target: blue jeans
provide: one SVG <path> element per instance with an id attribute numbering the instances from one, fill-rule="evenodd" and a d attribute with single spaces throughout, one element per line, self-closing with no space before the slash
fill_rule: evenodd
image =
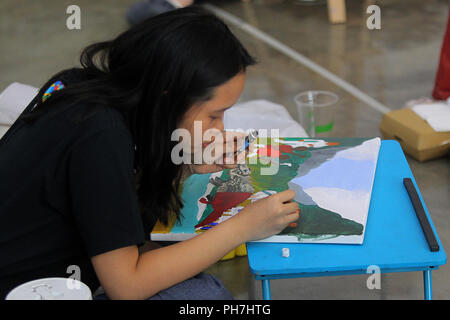
<path id="1" fill-rule="evenodd" d="M 199 273 L 199 274 L 191 278 L 159 292 L 146 300 L 232 300 L 233 298 L 229 291 L 224 286 L 220 280 L 215 276 L 203 273 Z M 105 294 L 101 294 L 94 297 L 94 300 L 110 300 Z"/>

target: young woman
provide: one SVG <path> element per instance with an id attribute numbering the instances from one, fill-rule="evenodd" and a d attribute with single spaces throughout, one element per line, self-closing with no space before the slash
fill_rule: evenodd
<path id="1" fill-rule="evenodd" d="M 101 285 L 109 299 L 136 299 L 159 298 L 224 299 L 232 297 L 215 278 L 203 275 L 201 271 L 217 261 L 232 249 L 247 241 L 266 237 L 278 233 L 290 223 L 298 219 L 298 205 L 292 201 L 295 192 L 288 190 L 255 202 L 230 219 L 192 239 L 141 253 L 139 248 L 146 240 L 156 221 L 167 222 L 170 213 L 179 216 L 182 205 L 179 193 L 182 177 L 189 173 L 205 173 L 223 170 L 234 165 L 208 164 L 175 164 L 171 158 L 171 151 L 178 142 L 170 140 L 173 130 L 184 128 L 194 134 L 194 121 L 201 121 L 203 131 L 214 128 L 223 131 L 223 112 L 235 103 L 244 88 L 246 67 L 255 62 L 222 21 L 202 9 L 190 7 L 161 14 L 136 25 L 113 40 L 94 44 L 86 48 L 81 55 L 81 68 L 66 70 L 52 77 L 0 141 L 0 296 L 4 297 L 8 291 L 24 282 L 46 277 L 68 277 L 68 266 L 78 266 L 80 279 L 94 291 Z"/>

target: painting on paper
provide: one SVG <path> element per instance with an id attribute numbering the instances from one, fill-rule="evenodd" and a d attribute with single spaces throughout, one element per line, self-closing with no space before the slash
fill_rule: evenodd
<path id="1" fill-rule="evenodd" d="M 362 244 L 363 242 L 380 144 L 380 138 L 330 138 L 318 139 L 296 138 L 271 138 L 257 140 L 253 154 L 247 155 L 247 163 L 234 168 L 211 174 L 193 175 L 184 182 L 182 196 L 184 205 L 181 222 L 171 221 L 167 227 L 157 222 L 151 236 L 152 240 L 164 240 L 181 241 L 192 237 L 211 228 L 236 214 L 251 202 L 288 189 L 293 189 L 296 193 L 295 199 L 301 210 L 298 222 L 291 224 L 280 233 L 258 241 L 275 242 L 332 243 Z M 263 174 L 263 171 L 276 167 L 276 174 Z"/>

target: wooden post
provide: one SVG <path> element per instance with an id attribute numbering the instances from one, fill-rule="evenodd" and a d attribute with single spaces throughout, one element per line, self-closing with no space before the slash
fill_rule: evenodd
<path id="1" fill-rule="evenodd" d="M 329 21 L 334 24 L 337 23 L 345 23 L 346 21 L 346 13 L 345 0 L 327 0 L 328 11 Z"/>

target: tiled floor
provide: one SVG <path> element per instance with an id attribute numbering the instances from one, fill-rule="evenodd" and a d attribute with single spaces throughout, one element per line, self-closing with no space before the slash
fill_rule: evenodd
<path id="1" fill-rule="evenodd" d="M 401 108 L 406 101 L 424 96 L 429 97 L 432 89 L 448 12 L 448 1 L 388 0 L 375 2 L 381 7 L 381 30 L 368 30 L 365 25 L 366 17 L 365 8 L 374 1 L 347 0 L 347 24 L 333 25 L 328 24 L 325 0 L 316 5 L 306 5 L 299 0 L 223 0 L 211 2 L 287 45 L 358 88 L 391 109 Z M 112 1 L 100 0 L 96 1 L 76 0 L 82 11 L 82 29 L 70 31 L 65 27 L 66 7 L 74 1 L 28 0 L 2 0 L 0 6 L 0 91 L 13 81 L 39 86 L 50 76 L 63 68 L 75 65 L 81 49 L 92 42 L 112 38 L 127 27 L 124 16 L 126 10 L 133 0 Z M 381 136 L 378 127 L 382 115 L 375 110 L 332 83 L 236 27 L 231 25 L 231 29 L 260 63 L 248 70 L 248 80 L 241 100 L 265 99 L 284 105 L 294 117 L 298 117 L 293 98 L 297 92 L 312 89 L 331 90 L 341 97 L 336 110 L 335 128 L 331 136 Z M 366 286 L 367 275 L 271 281 L 273 299 L 421 299 L 423 295 L 422 274 L 416 273 L 382 274 L 381 290 L 368 290 Z M 449 194 L 450 176 L 449 157 L 421 164 L 413 159 L 408 159 L 445 249 L 450 242 Z M 207 270 L 218 275 L 236 298 L 261 297 L 260 285 L 251 279 L 247 259 L 242 257 L 216 264 Z M 435 299 L 450 299 L 450 267 L 444 266 L 433 274 Z"/>

